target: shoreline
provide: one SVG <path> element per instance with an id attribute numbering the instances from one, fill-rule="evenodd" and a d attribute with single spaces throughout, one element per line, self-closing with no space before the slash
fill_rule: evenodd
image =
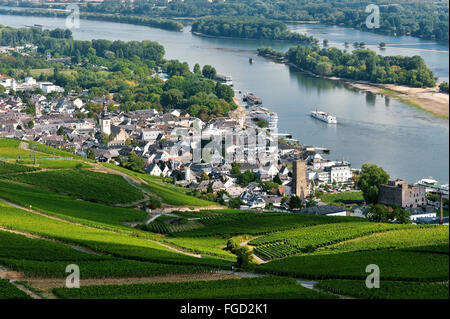
<path id="1" fill-rule="evenodd" d="M 284 64 L 299 70 L 304 73 L 314 77 L 336 81 L 338 81 L 353 88 L 370 93 L 384 95 L 394 98 L 404 103 L 431 114 L 438 118 L 449 120 L 449 94 L 439 92 L 439 84 L 433 88 L 418 88 L 393 84 L 381 84 L 368 82 L 336 77 L 331 77 L 318 75 L 304 69 L 290 62 L 281 62 L 271 59 L 276 62 Z"/>

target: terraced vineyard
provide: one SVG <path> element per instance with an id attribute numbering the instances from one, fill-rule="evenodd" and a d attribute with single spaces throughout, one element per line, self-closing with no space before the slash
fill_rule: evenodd
<path id="1" fill-rule="evenodd" d="M 365 299 L 449 299 L 449 287 L 448 283 L 434 283 L 390 281 L 383 281 L 380 285 L 380 289 L 367 289 L 366 285 L 364 280 L 324 280 L 319 283 L 318 288 L 334 293 Z"/>
<path id="2" fill-rule="evenodd" d="M 197 230 L 175 233 L 174 236 L 181 237 L 194 237 L 207 236 L 226 235 L 233 236 L 243 234 L 248 234 L 255 235 L 266 234 L 278 231 L 290 229 L 297 227 L 303 227 L 321 224 L 344 223 L 350 222 L 356 220 L 353 218 L 331 217 L 321 216 L 312 216 L 296 214 L 262 213 L 241 213 L 237 214 L 225 214 L 221 216 L 203 218 L 199 220 L 205 227 Z"/>
<path id="3" fill-rule="evenodd" d="M 274 298 L 333 298 L 333 296 L 328 294 L 307 289 L 296 283 L 295 280 L 288 278 L 262 277 L 260 278 L 250 278 L 227 280 L 196 282 L 174 283 L 142 284 L 114 286 L 99 286 L 83 287 L 79 289 L 54 289 L 55 294 L 63 298 L 88 299 L 108 299 L 113 298 L 132 299 L 136 298 L 155 299 L 213 299 L 217 298 L 222 299 L 233 299 L 237 298 L 241 299 Z"/>
<path id="4" fill-rule="evenodd" d="M 364 279 L 368 276 L 365 270 L 367 265 L 374 264 L 378 265 L 380 269 L 380 275 L 382 280 L 425 281 L 444 281 L 448 280 L 449 274 L 449 256 L 445 254 L 422 253 L 397 250 L 379 250 L 373 251 L 355 252 L 325 255 L 315 254 L 309 254 L 290 257 L 272 261 L 255 268 L 256 271 L 278 275 L 290 276 L 302 278 L 321 279 Z"/>
<path id="5" fill-rule="evenodd" d="M 15 173 L 30 172 L 35 171 L 40 169 L 28 166 L 17 164 L 10 163 L 2 161 L 0 161 L 0 175 L 7 174 Z"/>
<path id="6" fill-rule="evenodd" d="M 24 284 L 33 286 L 33 277 L 45 283 L 42 291 L 48 296 L 64 298 L 330 298 L 336 295 L 303 288 L 294 278 L 308 278 L 320 281 L 320 288 L 336 294 L 348 295 L 359 298 L 448 298 L 448 284 L 437 284 L 449 280 L 449 226 L 426 226 L 374 223 L 358 218 L 244 211 L 229 209 L 214 210 L 211 203 L 187 195 L 185 190 L 173 185 L 166 184 L 160 179 L 108 164 L 100 165 L 76 158 L 68 160 L 53 160 L 48 157 L 54 152 L 60 157 L 68 154 L 45 147 L 34 146 L 40 150 L 36 154 L 40 171 L 34 171 L 32 153 L 20 141 L 0 138 L 0 158 L 12 158 L 22 153 L 21 165 L 0 160 L 0 267 L 25 277 Z M 142 226 L 144 221 L 151 217 L 144 210 L 111 206 L 118 203 L 135 203 L 144 197 L 142 190 L 159 199 L 166 205 L 183 206 L 177 209 L 197 208 L 183 212 L 164 213 L 148 225 Z M 267 277 L 236 279 L 228 272 L 238 265 L 236 251 L 247 244 L 254 248 L 254 254 L 269 262 L 259 264 L 256 258 L 244 270 L 250 277 L 256 274 L 289 276 L 293 278 Z M 61 282 L 67 275 L 66 266 L 73 263 L 79 265 L 84 285 L 81 289 L 54 289 L 53 282 Z M 362 285 L 367 275 L 365 269 L 368 264 L 377 264 L 381 269 L 382 289 L 368 291 Z M 29 298 L 26 294 L 7 281 L 0 280 L 0 298 Z M 128 175 L 141 190 L 132 186 L 122 177 Z M 165 280 L 178 282 L 129 284 L 142 281 L 149 282 Z M 97 286 L 98 280 L 109 280 L 108 285 Z M 83 169 L 88 167 L 112 174 L 99 173 Z M 213 276 L 227 280 L 202 281 Z M 193 275 L 197 281 L 182 282 Z"/>
<path id="7" fill-rule="evenodd" d="M 101 202 L 109 204 L 128 203 L 136 201 L 144 198 L 143 193 L 126 182 L 122 176 L 99 173 L 85 170 L 58 170 L 56 171 L 50 171 L 26 174 L 6 175 L 8 179 L 49 189 L 56 192 L 63 193 L 80 198 L 85 200 Z"/>
<path id="8" fill-rule="evenodd" d="M 12 284 L 8 280 L 4 279 L 0 279 L 0 300 L 3 299 L 31 299 L 31 297 L 29 296 L 24 292 L 20 290 Z"/>
<path id="9" fill-rule="evenodd" d="M 256 238 L 248 244 L 256 246 L 255 253 L 259 256 L 266 259 L 280 258 L 299 253 L 313 251 L 319 247 L 333 244 L 339 242 L 379 232 L 384 232 L 392 230 L 411 227 L 410 225 L 405 225 L 378 223 L 365 222 L 355 222 L 328 224 L 307 227 L 279 232 Z"/>

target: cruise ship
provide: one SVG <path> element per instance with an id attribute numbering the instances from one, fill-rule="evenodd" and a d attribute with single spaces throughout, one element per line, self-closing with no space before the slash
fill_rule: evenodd
<path id="1" fill-rule="evenodd" d="M 337 120 L 336 117 L 330 115 L 330 114 L 315 110 L 317 111 L 312 111 L 311 114 L 312 117 L 320 120 L 325 122 L 329 124 L 337 124 Z"/>

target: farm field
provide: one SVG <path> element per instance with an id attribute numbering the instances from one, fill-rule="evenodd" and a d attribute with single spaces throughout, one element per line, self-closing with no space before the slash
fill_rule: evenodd
<path id="1" fill-rule="evenodd" d="M 256 238 L 248 244 L 256 246 L 255 253 L 259 256 L 265 259 L 269 259 L 285 257 L 287 252 L 293 254 L 314 250 L 322 246 L 330 245 L 339 242 L 374 233 L 410 227 L 409 225 L 405 225 L 378 223 L 365 222 L 357 222 L 339 223 L 327 225 L 320 225 L 291 230 L 279 232 Z M 285 246 L 285 250 L 280 249 L 280 246 Z"/>
<path id="2" fill-rule="evenodd" d="M 434 251 L 429 248 L 435 249 L 440 245 L 447 244 L 447 253 L 448 253 L 449 231 L 448 227 L 429 226 L 420 228 L 416 227 L 409 227 L 409 229 L 400 229 L 377 233 L 336 244 L 321 248 L 318 252 L 326 254 L 347 252 L 369 250 L 404 248 L 409 248 L 411 247 L 418 251 Z M 433 244 L 432 247 L 428 245 Z"/>
<path id="3" fill-rule="evenodd" d="M 364 198 L 362 192 L 343 192 L 341 193 L 328 193 L 322 194 L 320 195 L 320 199 L 321 201 L 331 205 L 335 205 L 342 206 L 346 204 L 350 204 L 355 201 L 364 201 Z"/>
<path id="4" fill-rule="evenodd" d="M 8 181 L 0 180 L 0 191 L 1 197 L 26 207 L 32 206 L 33 208 L 45 213 L 78 222 L 100 227 L 115 226 L 121 226 L 122 222 L 142 221 L 147 215 L 145 212 L 128 208 L 112 207 L 96 203 L 77 200 L 65 195 L 57 194 L 41 189 L 37 189 L 31 186 L 16 183 Z"/>
<path id="5" fill-rule="evenodd" d="M 448 283 L 435 283 L 413 282 L 389 281 L 381 281 L 379 289 L 367 289 L 365 282 L 365 280 L 324 280 L 319 283 L 318 288 L 333 293 L 366 299 L 449 299 L 449 287 Z"/>
<path id="6" fill-rule="evenodd" d="M 379 250 L 375 251 L 355 252 L 325 255 L 316 254 L 315 253 L 295 256 L 272 261 L 256 268 L 257 271 L 271 274 L 314 279 L 364 279 L 368 276 L 365 270 L 367 265 L 374 264 L 378 265 L 380 269 L 380 279 L 385 280 L 426 281 L 431 281 L 448 280 L 449 272 L 449 256 L 445 254 L 424 253 L 398 250 Z"/>
<path id="7" fill-rule="evenodd" d="M 90 201 L 102 202 L 108 204 L 130 203 L 144 198 L 144 194 L 131 185 L 121 176 L 100 173 L 77 169 L 75 170 L 59 170 L 25 174 L 7 175 L 6 178 L 11 180 L 33 185 L 54 191 L 54 192 L 63 193 L 85 200 Z"/>
<path id="8" fill-rule="evenodd" d="M 409 225 L 371 222 L 357 217 L 336 217 L 238 210 L 219 207 L 214 203 L 197 199 L 186 194 L 188 190 L 166 183 L 160 178 L 134 172 L 109 164 L 100 164 L 73 157 L 70 153 L 33 143 L 27 146 L 36 148 L 37 165 L 35 169 L 33 153 L 17 140 L 0 139 L 0 156 L 18 153 L 28 154 L 17 165 L 14 157 L 0 161 L 0 273 L 5 270 L 20 276 L 25 285 L 35 280 L 60 283 L 40 291 L 46 296 L 63 298 L 332 298 L 349 296 L 356 298 L 448 298 L 448 284 L 438 284 L 448 282 L 449 248 L 449 226 Z M 67 274 L 65 270 L 68 264 L 77 264 L 86 285 L 78 290 L 59 288 Z M 377 291 L 364 289 L 365 267 L 370 264 L 377 264 L 381 269 L 382 288 Z M 0 298 L 20 298 L 29 296 L 6 281 L 1 281 L 4 293 Z M 237 267 L 240 246 L 248 246 L 254 255 L 244 269 Z M 147 201 L 149 196 L 158 197 L 164 205 L 148 214 L 140 205 Z M 319 289 L 306 289 L 296 280 L 317 280 Z M 350 199 L 342 192 L 327 199 L 338 204 Z M 222 280 L 198 281 L 213 274 Z M 51 159 L 54 154 L 68 159 Z M 111 280 L 98 286 L 98 280 Z M 156 219 L 145 225 L 152 217 L 158 215 Z M 143 279 L 146 284 L 137 284 Z"/>
<path id="9" fill-rule="evenodd" d="M 313 298 L 333 298 L 333 296 L 328 294 L 307 289 L 296 283 L 295 280 L 288 278 L 266 277 L 259 278 L 249 278 L 226 280 L 199 282 L 143 284 L 112 286 L 97 286 L 83 287 L 79 289 L 68 289 L 64 288 L 54 289 L 55 294 L 63 298 L 90 299 L 114 299 L 118 298 L 127 299 L 141 298 L 152 299 L 200 299 L 204 298 L 211 299 L 234 299 L 238 298 L 243 299 L 272 298 L 300 298 L 304 299 Z"/>
<path id="10" fill-rule="evenodd" d="M 17 164 L 9 163 L 4 161 L 0 161 L 0 176 L 4 174 L 10 174 L 26 172 L 30 172 L 39 170 L 38 168 Z"/>
<path id="11" fill-rule="evenodd" d="M 14 229 L 58 240 L 63 242 L 76 244 L 88 248 L 97 252 L 111 255 L 122 258 L 143 261 L 150 261 L 169 264 L 204 265 L 214 268 L 229 268 L 231 263 L 215 258 L 198 258 L 186 255 L 182 253 L 174 251 L 154 241 L 144 238 L 134 236 L 132 233 L 127 234 L 114 232 L 58 220 L 45 217 L 9 206 L 0 202 L 0 226 L 10 229 Z"/>
<path id="12" fill-rule="evenodd" d="M 312 216 L 296 214 L 264 213 L 252 213 L 245 212 L 237 214 L 226 214 L 222 216 L 214 217 L 207 217 L 199 220 L 206 227 L 190 231 L 174 233 L 173 235 L 179 237 L 199 237 L 206 236 L 227 235 L 231 236 L 243 234 L 260 235 L 293 228 L 298 227 L 303 227 L 315 225 L 323 223 L 346 223 L 356 219 L 350 218 L 316 216 Z"/>
<path id="13" fill-rule="evenodd" d="M 9 282 L 9 280 L 4 279 L 0 279 L 0 299 L 31 299 L 31 297 L 29 296 L 24 292 L 19 289 Z"/>

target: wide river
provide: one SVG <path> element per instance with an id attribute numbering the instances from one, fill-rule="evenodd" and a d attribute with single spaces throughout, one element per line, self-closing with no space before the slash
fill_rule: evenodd
<path id="1" fill-rule="evenodd" d="M 285 51 L 291 44 L 281 42 L 207 38 L 193 35 L 187 26 L 183 32 L 174 32 L 134 25 L 82 20 L 79 29 L 72 29 L 75 39 L 83 40 L 98 39 L 121 40 L 154 40 L 165 46 L 166 58 L 187 61 L 191 67 L 196 63 L 213 65 L 221 73 L 232 75 L 236 89 L 253 93 L 262 98 L 265 106 L 279 114 L 279 132 L 289 132 L 303 144 L 331 148 L 330 158 L 350 160 L 353 167 L 359 167 L 366 162 L 374 163 L 383 167 L 392 177 L 402 178 L 411 183 L 430 175 L 442 183 L 449 183 L 449 125 L 447 121 L 395 100 L 349 88 L 339 82 L 311 77 L 281 64 L 256 56 L 256 48 L 262 45 L 268 45 Z M 289 26 L 295 31 L 308 33 L 321 39 L 328 39 L 331 46 L 343 48 L 343 42 L 363 41 L 380 54 L 397 55 L 421 55 L 428 65 L 441 80 L 449 80 L 448 43 L 440 43 L 409 37 L 391 37 L 339 27 L 301 24 Z M 0 24 L 17 27 L 42 23 L 46 28 L 65 27 L 65 19 L 0 15 Z M 329 125 L 309 117 L 310 111 L 317 108 L 329 112 L 338 117 L 339 125 Z M 381 52 L 375 47 L 383 41 L 389 46 Z M 249 64 L 249 57 L 255 57 L 255 64 Z"/>

